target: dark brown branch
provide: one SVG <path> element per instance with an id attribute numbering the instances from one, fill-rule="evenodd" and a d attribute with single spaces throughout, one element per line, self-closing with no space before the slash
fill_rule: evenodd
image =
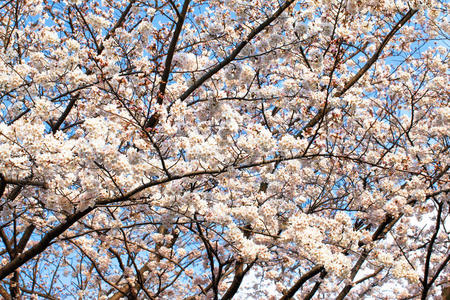
<path id="1" fill-rule="evenodd" d="M 159 87 L 159 91 L 157 97 L 157 103 L 162 105 L 171 69 L 172 62 L 178 40 L 181 33 L 186 16 L 188 10 L 189 4 L 191 0 L 185 0 L 183 6 L 181 14 L 175 9 L 179 17 L 170 43 L 165 62 L 164 69 Z M 149 118 L 147 120 L 144 126 L 146 128 L 155 128 L 159 120 L 159 115 L 156 113 Z"/>
<path id="2" fill-rule="evenodd" d="M 309 62 L 304 51 L 303 47 L 300 44 L 299 50 L 300 48 L 300 52 L 302 56 L 302 57 L 304 60 L 306 64 L 310 71 L 311 70 L 312 72 L 312 67 L 311 67 Z"/>
<path id="3" fill-rule="evenodd" d="M 157 103 L 162 105 L 165 92 L 166 88 L 168 79 L 170 74 L 173 57 L 175 52 L 177 43 L 184 24 L 190 1 L 191 0 L 185 0 L 183 4 L 182 11 L 177 22 L 173 35 L 172 39 L 170 43 L 167 55 L 165 62 L 164 70 L 161 78 L 161 82 L 159 88 L 159 93 L 157 97 Z"/>
<path id="4" fill-rule="evenodd" d="M 27 226 L 18 244 L 17 249 L 15 249 L 15 253 L 18 254 L 22 252 L 25 248 L 35 228 L 34 224 Z"/>
<path id="5" fill-rule="evenodd" d="M 70 101 L 62 114 L 54 124 L 51 124 L 51 128 L 53 133 L 57 132 L 62 124 L 69 114 L 77 100 L 79 99 L 79 93 L 71 97 Z M 114 33 L 116 29 L 122 26 L 127 16 L 131 9 L 133 4 L 137 0 L 131 0 L 130 2 L 112 29 L 106 34 L 105 40 L 108 40 Z M 93 34 L 90 30 L 89 26 L 84 19 L 80 10 L 76 7 L 74 8 L 80 13 L 82 18 L 86 24 L 87 27 L 92 36 L 97 47 L 97 54 L 101 54 L 104 49 L 104 45 L 102 42 L 99 46 Z M 82 89 L 93 84 L 83 86 L 74 90 Z M 61 95 L 51 100 L 53 101 L 56 99 L 61 97 Z M 69 94 L 72 92 L 64 93 L 65 94 Z"/>
<path id="6" fill-rule="evenodd" d="M 305 296 L 304 300 L 308 300 L 312 299 L 315 294 L 323 281 L 323 280 L 328 273 L 324 270 L 325 271 L 322 271 L 319 277 L 321 278 L 318 280 L 317 281 L 309 293 Z"/>
<path id="7" fill-rule="evenodd" d="M 78 94 L 71 97 L 70 101 L 66 107 L 64 111 L 61 115 L 56 122 L 57 123 L 51 124 L 51 126 L 52 132 L 55 133 L 57 132 L 64 121 L 67 117 L 73 107 L 75 103 L 79 98 L 79 94 Z"/>
<path id="8" fill-rule="evenodd" d="M 381 267 L 376 270 L 376 271 L 371 274 L 370 274 L 355 282 L 354 285 L 360 284 L 361 283 L 369 279 L 374 277 L 380 273 L 383 269 L 383 267 Z"/>
<path id="9" fill-rule="evenodd" d="M 230 63 L 251 40 L 268 26 L 286 10 L 295 0 L 288 0 L 270 17 L 265 21 L 257 27 L 251 31 L 248 35 L 243 41 L 239 43 L 229 56 L 228 56 L 213 68 L 201 77 L 179 97 L 182 102 L 189 97 L 192 93 L 206 81 L 223 68 Z"/>
<path id="10" fill-rule="evenodd" d="M 379 225 L 377 229 L 372 236 L 372 241 L 380 240 L 385 237 L 386 233 L 393 227 L 402 216 L 400 215 L 395 218 L 389 215 L 386 215 L 385 220 Z M 350 278 L 353 280 L 367 258 L 369 253 L 368 251 L 364 250 L 356 263 L 351 270 L 351 274 Z M 343 300 L 350 291 L 354 285 L 348 283 L 341 291 L 335 300 Z M 361 247 L 366 244 L 360 241 L 359 246 Z"/>
<path id="11" fill-rule="evenodd" d="M 340 97 L 356 83 L 370 68 L 378 59 L 382 52 L 385 47 L 392 38 L 402 26 L 414 16 L 417 12 L 417 10 L 410 10 L 407 14 L 403 16 L 401 20 L 395 25 L 389 33 L 384 39 L 381 44 L 373 55 L 366 63 L 358 72 L 357 74 L 353 76 L 351 80 L 345 85 L 343 89 L 336 94 L 335 97 Z"/>
<path id="12" fill-rule="evenodd" d="M 60 299 L 55 297 L 54 297 L 48 294 L 41 293 L 33 290 L 29 290 L 23 287 L 20 287 L 20 290 L 25 293 L 32 295 L 34 294 L 42 298 L 51 300 L 55 300 Z"/>
<path id="13" fill-rule="evenodd" d="M 450 165 L 446 165 L 442 170 L 442 171 L 437 174 L 433 179 L 430 184 L 430 186 L 431 186 L 437 182 L 443 175 L 447 173 L 447 172 L 450 168 Z"/>
<path id="14" fill-rule="evenodd" d="M 11 300 L 11 298 L 7 291 L 1 286 L 0 287 L 0 294 L 3 298 L 1 299 L 10 300 Z"/>
<path id="15" fill-rule="evenodd" d="M 438 213 L 436 219 L 435 230 L 431 238 L 427 248 L 427 251 L 425 263 L 423 283 L 423 288 L 421 298 L 422 300 L 426 300 L 428 292 L 432 284 L 428 283 L 428 279 L 430 268 L 430 262 L 434 244 L 438 234 L 440 227 L 441 217 L 443 208 L 443 204 L 441 201 L 438 206 Z"/>
<path id="16" fill-rule="evenodd" d="M 0 228 L 0 236 L 10 257 L 12 259 L 14 257 L 14 253 L 12 248 L 11 243 L 8 238 L 5 232 L 4 232 L 3 228 Z"/>
<path id="17" fill-rule="evenodd" d="M 292 298 L 298 290 L 302 287 L 304 283 L 310 279 L 324 270 L 324 267 L 320 265 L 314 267 L 309 271 L 301 276 L 297 282 L 287 291 L 284 294 L 280 299 L 281 300 L 287 300 L 292 299 Z"/>
<path id="18" fill-rule="evenodd" d="M 215 175 L 224 173 L 229 170 L 226 168 L 219 169 L 199 171 L 187 173 L 179 175 L 174 175 L 158 180 L 153 181 L 146 183 L 123 195 L 117 197 L 98 200 L 95 205 L 99 206 L 104 205 L 116 202 L 121 202 L 129 200 L 132 197 L 148 188 L 176 180 L 197 176 L 206 175 Z M 252 163 L 244 164 L 234 167 L 238 170 L 242 170 L 254 167 L 266 165 L 274 163 L 278 163 L 284 161 L 299 159 L 306 156 L 300 155 L 290 157 L 279 157 L 267 160 Z"/>
<path id="19" fill-rule="evenodd" d="M 88 31 L 92 38 L 98 53 L 102 52 L 98 50 L 100 50 L 100 49 L 99 45 L 97 41 L 96 36 L 89 25 L 89 24 L 86 20 L 84 16 L 84 12 L 82 11 L 75 5 L 74 7 L 75 9 L 78 13 L 81 19 L 86 27 L 87 31 Z"/>
<path id="20" fill-rule="evenodd" d="M 254 262 L 253 262 L 247 266 L 248 267 L 244 269 L 244 263 L 240 262 L 237 262 L 235 268 L 235 274 L 233 280 L 231 284 L 222 298 L 222 300 L 231 300 L 238 290 L 245 276 L 252 266 L 253 266 Z"/>
<path id="21" fill-rule="evenodd" d="M 395 25 L 386 37 L 385 37 L 375 53 L 373 55 L 366 63 L 345 85 L 342 90 L 336 93 L 333 97 L 341 97 L 363 76 L 378 59 L 385 47 L 392 38 L 403 25 L 408 21 L 416 14 L 417 10 L 410 10 L 407 14 L 403 16 L 401 20 Z M 303 128 L 301 132 L 308 128 L 313 127 L 327 114 L 334 108 L 330 106 L 324 109 L 320 109 L 316 116 L 307 123 Z"/>
<path id="22" fill-rule="evenodd" d="M 429 286 L 432 286 L 437 279 L 440 274 L 444 269 L 446 266 L 447 268 L 450 261 L 450 253 L 445 259 L 439 266 L 436 270 L 435 274 L 434 275 L 430 281 L 429 284 Z"/>
<path id="23" fill-rule="evenodd" d="M 85 216 L 89 213 L 95 208 L 90 207 L 86 209 L 69 216 L 65 221 L 48 232 L 44 236 L 40 241 L 28 250 L 19 255 L 7 264 L 0 268 L 0 280 L 2 280 L 37 255 L 43 252 L 50 244 L 53 240 L 64 232 L 76 222 Z"/>
<path id="24" fill-rule="evenodd" d="M 1 198 L 5 191 L 7 183 L 5 178 L 3 174 L 1 172 L 0 174 L 0 198 Z"/>
<path id="25" fill-rule="evenodd" d="M 32 110 L 29 108 L 27 108 L 27 109 L 23 111 L 7 123 L 9 124 L 7 125 L 11 125 L 22 117 L 26 114 Z"/>
<path id="26" fill-rule="evenodd" d="M 122 13 L 119 19 L 110 31 L 106 34 L 105 39 L 106 40 L 108 40 L 114 33 L 118 28 L 122 26 L 133 5 L 136 1 L 137 0 L 130 0 L 130 2 Z M 98 54 L 102 54 L 100 53 L 104 50 L 104 46 L 102 42 L 101 44 L 98 48 Z"/>
<path id="27" fill-rule="evenodd" d="M 45 189 L 49 187 L 47 185 L 45 182 L 41 181 L 36 181 L 24 179 L 16 179 L 3 177 L 4 180 L 1 180 L 7 184 L 9 184 L 21 186 L 32 186 L 41 187 Z"/>

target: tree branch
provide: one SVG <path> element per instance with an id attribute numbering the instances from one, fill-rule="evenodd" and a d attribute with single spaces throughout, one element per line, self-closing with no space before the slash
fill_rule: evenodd
<path id="1" fill-rule="evenodd" d="M 242 262 L 237 262 L 235 268 L 235 272 L 233 280 L 231 284 L 222 298 L 222 300 L 231 300 L 238 290 L 244 278 L 247 273 L 251 268 L 253 266 L 254 262 L 250 263 L 247 268 L 244 269 L 244 263 Z"/>
<path id="2" fill-rule="evenodd" d="M 69 102 L 64 111 L 58 119 L 55 124 L 51 124 L 51 128 L 53 133 L 56 133 L 64 121 L 67 117 L 73 107 L 75 103 L 79 98 L 79 94 L 75 94 L 77 95 L 72 96 Z"/>
<path id="3" fill-rule="evenodd" d="M 3 177 L 2 182 L 9 184 L 21 186 L 32 186 L 41 187 L 45 189 L 49 188 L 48 187 L 47 184 L 43 181 L 36 181 L 25 179 L 15 179 L 11 178 Z M 1 183 L 0 186 L 1 188 Z"/>
<path id="4" fill-rule="evenodd" d="M 401 20 L 395 25 L 386 37 L 385 37 L 375 53 L 373 55 L 366 63 L 345 85 L 342 90 L 336 93 L 333 97 L 341 97 L 364 75 L 377 60 L 381 54 L 383 50 L 388 43 L 401 27 L 417 13 L 417 10 L 409 10 L 407 14 L 403 16 Z M 300 133 L 306 129 L 314 126 L 327 114 L 334 108 L 330 106 L 324 109 L 320 109 L 316 116 L 307 123 L 302 129 Z"/>
<path id="5" fill-rule="evenodd" d="M 0 280 L 2 280 L 6 277 L 14 272 L 18 268 L 26 263 L 31 259 L 37 255 L 41 253 L 50 245 L 51 241 L 57 237 L 65 231 L 76 222 L 80 219 L 85 216 L 89 213 L 95 208 L 90 207 L 89 208 L 71 215 L 62 223 L 51 230 L 35 245 L 28 250 L 17 256 L 13 260 L 7 264 L 0 268 Z"/>
<path id="6" fill-rule="evenodd" d="M 1 172 L 0 174 L 0 198 L 1 198 L 5 191 L 7 183 L 5 178 L 3 174 Z"/>
<path id="7" fill-rule="evenodd" d="M 300 288 L 301 288 L 304 283 L 310 279 L 324 270 L 324 267 L 320 265 L 314 267 L 309 271 L 301 276 L 297 282 L 287 291 L 284 294 L 280 299 L 281 300 L 287 300 L 291 299 Z"/>
<path id="8" fill-rule="evenodd" d="M 211 78 L 215 74 L 231 62 L 250 41 L 258 34 L 268 26 L 286 10 L 291 4 L 295 2 L 294 0 L 288 0 L 270 17 L 265 21 L 257 27 L 250 32 L 247 37 L 243 41 L 239 43 L 229 56 L 228 56 L 213 68 L 201 77 L 179 97 L 182 102 L 187 98 L 199 87 L 207 80 Z"/>
<path id="9" fill-rule="evenodd" d="M 165 62 L 164 70 L 161 78 L 161 82 L 159 88 L 159 92 L 157 98 L 157 103 L 162 104 L 165 93 L 166 88 L 171 69 L 171 66 L 176 47 L 186 16 L 188 10 L 189 4 L 191 0 L 185 0 L 183 4 L 182 11 L 177 22 L 173 35 L 172 39 L 170 43 L 167 55 Z"/>
<path id="10" fill-rule="evenodd" d="M 15 249 L 16 254 L 21 253 L 25 248 L 35 228 L 36 227 L 32 224 L 28 226 L 27 226 L 18 244 L 17 249 Z"/>

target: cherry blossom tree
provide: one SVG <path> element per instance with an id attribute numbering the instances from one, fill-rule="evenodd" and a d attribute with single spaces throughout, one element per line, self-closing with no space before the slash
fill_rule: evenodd
<path id="1" fill-rule="evenodd" d="M 450 280 L 449 197 L 450 185 L 448 68 L 449 4 L 442 0 L 100 0 L 5 0 L 0 3 L 0 295 L 5 299 L 424 299 L 438 299 Z"/>

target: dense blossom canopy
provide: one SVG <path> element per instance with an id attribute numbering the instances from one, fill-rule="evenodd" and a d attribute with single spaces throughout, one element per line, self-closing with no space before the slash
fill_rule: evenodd
<path id="1" fill-rule="evenodd" d="M 450 282 L 449 139 L 450 110 L 448 94 L 448 2 L 442 0 L 198 0 L 7 0 L 0 2 L 0 293 L 4 299 L 289 299 L 436 299 Z"/>

